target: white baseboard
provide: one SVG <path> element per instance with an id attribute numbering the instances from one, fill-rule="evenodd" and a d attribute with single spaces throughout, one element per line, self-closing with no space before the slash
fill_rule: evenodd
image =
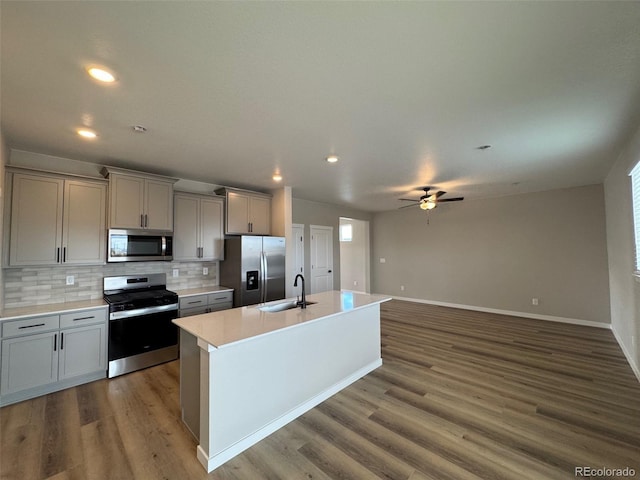
<path id="1" fill-rule="evenodd" d="M 612 325 L 611 330 L 615 338 L 627 360 L 632 370 L 639 382 L 640 382 L 640 368 L 635 362 L 630 352 L 626 348 L 624 343 L 622 342 L 621 337 L 618 333 L 616 329 Z"/>
<path id="2" fill-rule="evenodd" d="M 394 299 L 440 306 L 498 314 L 549 321 L 587 326 L 599 328 L 611 329 L 611 325 L 607 323 L 563 317 L 547 315 L 537 314 L 526 312 L 511 311 L 477 306 L 458 304 L 429 300 L 396 296 L 390 295 Z"/>

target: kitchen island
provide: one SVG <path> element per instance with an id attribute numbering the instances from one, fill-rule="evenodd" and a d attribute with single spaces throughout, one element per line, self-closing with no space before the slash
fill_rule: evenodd
<path id="1" fill-rule="evenodd" d="M 181 329 L 185 351 L 180 354 L 193 358 L 192 340 L 199 355 L 199 389 L 183 389 L 181 380 L 181 406 L 198 404 L 199 410 L 198 428 L 191 428 L 198 439 L 197 457 L 208 473 L 381 365 L 380 344 L 380 304 L 390 297 L 349 292 L 332 291 L 307 296 L 307 301 L 312 303 L 306 309 L 296 308 L 280 311 L 272 305 L 286 302 L 280 301 L 222 311 L 174 320 Z M 199 403 L 194 401 L 193 395 L 198 395 Z"/>

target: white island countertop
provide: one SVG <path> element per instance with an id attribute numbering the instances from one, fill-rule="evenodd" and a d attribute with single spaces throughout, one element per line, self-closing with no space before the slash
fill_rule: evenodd
<path id="1" fill-rule="evenodd" d="M 322 293 L 307 295 L 307 301 L 316 303 L 312 305 L 308 305 L 306 309 L 297 308 L 276 312 L 266 312 L 259 309 L 264 306 L 281 303 L 291 299 L 285 299 L 263 304 L 242 307 L 172 320 L 176 325 L 212 346 L 219 348 L 282 329 L 294 327 L 305 323 L 343 313 L 390 300 L 388 296 L 359 293 L 347 291 L 330 291 Z"/>

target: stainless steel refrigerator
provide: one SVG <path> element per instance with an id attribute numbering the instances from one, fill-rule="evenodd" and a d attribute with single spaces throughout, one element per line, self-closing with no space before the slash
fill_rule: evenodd
<path id="1" fill-rule="evenodd" d="M 260 236 L 226 236 L 225 241 L 225 259 L 220 262 L 220 284 L 234 289 L 234 307 L 244 306 L 281 299 L 285 298 L 285 241 L 284 237 Z"/>

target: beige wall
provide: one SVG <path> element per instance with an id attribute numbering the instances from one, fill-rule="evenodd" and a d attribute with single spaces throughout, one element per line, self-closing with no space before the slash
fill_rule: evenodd
<path id="1" fill-rule="evenodd" d="M 590 186 L 480 200 L 469 200 L 454 204 L 442 205 L 431 213 L 428 225 L 426 213 L 417 208 L 405 209 L 375 214 L 372 224 L 372 291 L 404 297 L 469 306 L 605 323 L 610 321 L 609 293 L 603 185 Z M 539 306 L 532 306 L 532 297 L 539 298 Z M 386 263 L 378 263 L 381 257 L 386 259 Z"/>
<path id="2" fill-rule="evenodd" d="M 333 227 L 333 243 L 334 289 L 338 290 L 341 288 L 340 283 L 340 263 L 339 228 L 339 221 L 340 217 L 346 217 L 364 220 L 370 220 L 372 216 L 370 213 L 352 209 L 348 207 L 328 204 L 293 198 L 292 203 L 292 211 L 293 223 L 304 224 L 305 228 L 305 244 L 304 248 L 305 254 L 305 272 L 311 272 L 310 265 L 310 225 L 329 226 Z"/>
<path id="3" fill-rule="evenodd" d="M 630 142 L 609 173 L 604 183 L 605 191 L 607 237 L 609 261 L 609 270 L 611 301 L 611 318 L 612 328 L 618 340 L 640 379 L 640 349 L 638 345 L 640 336 L 640 278 L 633 277 L 634 241 L 631 187 L 629 172 L 640 159 L 640 129 L 635 136 Z"/>
<path id="4" fill-rule="evenodd" d="M 348 242 L 340 241 L 340 282 L 343 289 L 365 292 L 370 292 L 369 272 L 370 268 L 369 227 L 369 222 L 345 217 L 340 219 L 340 226 L 348 224 L 352 226 L 352 240 Z"/>

